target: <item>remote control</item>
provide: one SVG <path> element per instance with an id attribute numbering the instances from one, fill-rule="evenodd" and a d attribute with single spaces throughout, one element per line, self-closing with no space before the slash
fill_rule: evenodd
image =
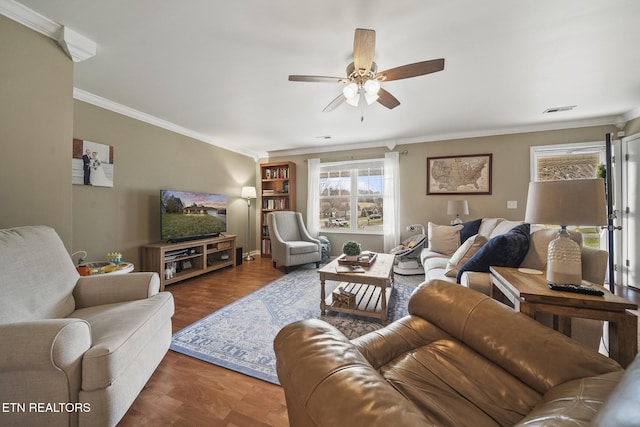
<path id="1" fill-rule="evenodd" d="M 586 294 L 600 296 L 604 295 L 604 292 L 596 288 L 584 286 L 585 285 L 563 284 L 548 284 L 549 288 L 553 290 Z"/>

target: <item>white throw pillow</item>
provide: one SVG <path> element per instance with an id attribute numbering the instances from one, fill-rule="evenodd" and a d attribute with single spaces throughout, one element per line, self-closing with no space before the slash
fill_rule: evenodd
<path id="1" fill-rule="evenodd" d="M 460 245 L 460 231 L 464 226 L 460 225 L 451 226 L 447 225 L 439 225 L 429 222 L 428 225 L 428 235 L 429 249 L 432 251 L 447 255 L 453 254 Z"/>
<path id="2" fill-rule="evenodd" d="M 477 234 L 466 240 L 455 252 L 447 263 L 445 272 L 445 276 L 450 277 L 456 277 L 458 273 L 458 268 L 466 263 L 482 246 L 488 242 L 488 238 L 486 236 Z"/>

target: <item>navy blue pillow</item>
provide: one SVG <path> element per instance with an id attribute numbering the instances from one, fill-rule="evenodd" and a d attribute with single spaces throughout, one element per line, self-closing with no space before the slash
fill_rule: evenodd
<path id="1" fill-rule="evenodd" d="M 463 228 L 460 232 L 460 244 L 464 243 L 467 239 L 477 234 L 481 225 L 482 219 L 478 219 L 462 223 Z"/>
<path id="2" fill-rule="evenodd" d="M 530 239 L 530 224 L 522 224 L 513 228 L 508 232 L 493 238 L 488 242 L 470 259 L 459 269 L 456 279 L 457 283 L 461 283 L 461 276 L 466 271 L 489 272 L 489 266 L 512 267 L 518 267 L 524 259 L 529 249 Z"/>

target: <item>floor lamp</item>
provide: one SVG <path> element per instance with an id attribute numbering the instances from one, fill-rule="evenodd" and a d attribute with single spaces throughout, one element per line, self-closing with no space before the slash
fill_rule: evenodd
<path id="1" fill-rule="evenodd" d="M 250 200 L 257 198 L 256 192 L 256 188 L 252 186 L 243 186 L 241 192 L 241 197 L 246 198 L 247 202 L 248 215 L 247 228 L 247 251 L 246 256 L 242 259 L 246 261 L 251 261 L 255 259 L 251 254 L 250 247 L 250 223 L 251 225 L 250 216 L 250 208 L 251 204 Z"/>

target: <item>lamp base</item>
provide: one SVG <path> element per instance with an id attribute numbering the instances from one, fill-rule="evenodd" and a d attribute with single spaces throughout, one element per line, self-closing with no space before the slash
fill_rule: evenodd
<path id="1" fill-rule="evenodd" d="M 547 259 L 547 279 L 549 283 L 556 284 L 571 284 L 580 285 L 582 282 L 581 249 L 579 245 L 570 238 L 565 226 L 563 226 L 555 239 L 549 243 Z"/>
<path id="2" fill-rule="evenodd" d="M 247 253 L 243 258 L 244 261 L 251 261 L 255 260 L 255 257 L 251 256 L 250 253 Z"/>

